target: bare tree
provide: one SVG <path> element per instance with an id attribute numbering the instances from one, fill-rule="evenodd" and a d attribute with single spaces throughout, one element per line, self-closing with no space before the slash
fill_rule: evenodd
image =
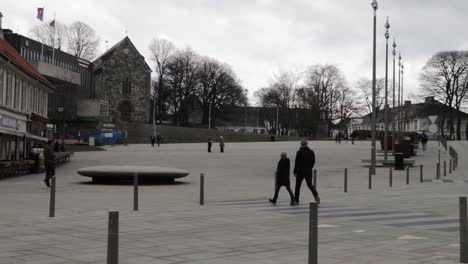
<path id="1" fill-rule="evenodd" d="M 37 41 L 60 50 L 64 48 L 65 42 L 68 36 L 68 27 L 64 24 L 59 22 L 55 22 L 55 27 L 51 27 L 50 25 L 43 23 L 39 25 L 36 25 L 30 30 L 29 35 L 32 38 L 36 39 Z"/>
<path id="2" fill-rule="evenodd" d="M 85 23 L 78 20 L 69 26 L 68 43 L 68 51 L 78 57 L 83 58 L 90 60 L 94 59 L 100 42 L 99 38 L 96 34 L 95 30 Z"/>
<path id="3" fill-rule="evenodd" d="M 158 102 L 154 106 L 155 108 L 156 120 L 162 120 L 167 113 L 167 108 L 166 103 L 168 99 L 168 84 L 167 86 L 168 78 L 168 67 L 172 59 L 175 52 L 175 47 L 171 41 L 164 39 L 154 39 L 149 46 L 149 49 L 151 53 L 151 59 L 153 60 L 154 64 L 155 81 L 153 83 L 153 94 L 155 98 L 155 103 Z"/>
<path id="4" fill-rule="evenodd" d="M 463 78 L 468 70 L 468 52 L 464 51 L 443 51 L 437 53 L 431 57 L 424 67 L 420 77 L 422 83 L 421 88 L 424 95 L 434 96 L 440 100 L 442 100 L 449 110 L 448 123 L 450 138 L 454 135 L 455 130 L 454 123 L 455 114 L 454 109 L 459 110 L 466 96 L 465 86 L 463 84 Z M 458 114 L 457 119 L 457 138 L 460 139 L 461 135 L 460 130 L 461 118 Z M 439 121 L 444 128 L 445 126 L 445 120 Z M 443 134 L 444 129 L 442 129 Z"/>
<path id="5" fill-rule="evenodd" d="M 362 78 L 356 82 L 355 87 L 360 93 L 362 108 L 361 110 L 367 114 L 372 114 L 372 80 L 364 78 Z M 380 110 L 384 108 L 385 98 L 385 78 L 378 78 L 376 81 L 376 119 L 378 119 L 378 115 Z M 390 98 L 389 101 L 390 103 Z"/>

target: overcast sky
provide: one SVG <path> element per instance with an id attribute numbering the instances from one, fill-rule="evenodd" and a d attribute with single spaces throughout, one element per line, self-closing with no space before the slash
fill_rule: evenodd
<path id="1" fill-rule="evenodd" d="M 45 20 L 50 21 L 56 13 L 57 22 L 68 23 L 80 20 L 94 27 L 101 39 L 101 52 L 106 50 L 105 40 L 111 46 L 125 37 L 126 28 L 131 39 L 150 65 L 148 46 L 152 39 L 162 37 L 170 39 L 179 49 L 189 45 L 199 54 L 214 57 L 231 65 L 249 93 L 250 100 L 254 103 L 253 92 L 267 85 L 273 73 L 282 69 L 302 72 L 310 65 L 318 63 L 336 64 L 342 69 L 351 84 L 363 77 L 372 78 L 372 15 L 371 0 L 162 0 L 135 0 L 131 1 L 109 0 L 78 0 L 22 1 L 0 0 L 0 8 L 4 15 L 3 26 L 27 35 L 30 28 L 38 22 L 35 16 L 37 7 L 45 7 Z M 378 40 L 377 77 L 385 77 L 385 17 L 390 16 L 390 38 L 396 37 L 398 48 L 405 64 L 405 94 L 416 93 L 419 86 L 418 76 L 426 61 L 438 50 L 468 49 L 468 35 L 466 31 L 468 0 L 379 0 L 377 28 Z M 391 64 L 391 50 L 389 56 Z"/>

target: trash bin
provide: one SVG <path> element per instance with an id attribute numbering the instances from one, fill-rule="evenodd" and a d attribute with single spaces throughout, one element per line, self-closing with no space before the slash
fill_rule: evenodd
<path id="1" fill-rule="evenodd" d="M 34 165 L 32 171 L 32 173 L 36 174 L 40 172 L 39 167 L 40 169 L 40 154 L 36 152 L 35 152 L 31 153 L 31 154 L 34 160 Z"/>
<path id="2" fill-rule="evenodd" d="M 271 138 L 270 138 L 273 143 L 275 140 L 275 135 L 271 135 Z"/>
<path id="3" fill-rule="evenodd" d="M 395 153 L 395 170 L 404 170 L 404 153 Z"/>

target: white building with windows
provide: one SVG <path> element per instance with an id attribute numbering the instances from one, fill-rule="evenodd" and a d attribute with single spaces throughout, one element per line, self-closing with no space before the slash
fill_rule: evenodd
<path id="1" fill-rule="evenodd" d="M 38 141 L 46 141 L 46 135 L 48 94 L 55 91 L 55 87 L 49 82 L 14 49 L 8 42 L 3 39 L 3 35 L 1 29 L 1 12 L 0 14 L 0 160 L 17 160 L 26 158 L 32 145 Z"/>

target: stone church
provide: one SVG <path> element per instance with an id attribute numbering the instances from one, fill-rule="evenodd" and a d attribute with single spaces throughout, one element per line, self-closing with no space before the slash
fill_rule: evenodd
<path id="1" fill-rule="evenodd" d="M 108 104 L 108 114 L 111 122 L 115 123 L 124 122 L 148 122 L 149 116 L 151 70 L 144 58 L 138 51 L 129 38 L 126 37 L 115 45 L 93 62 L 94 66 L 94 77 L 96 97 L 104 99 Z"/>

